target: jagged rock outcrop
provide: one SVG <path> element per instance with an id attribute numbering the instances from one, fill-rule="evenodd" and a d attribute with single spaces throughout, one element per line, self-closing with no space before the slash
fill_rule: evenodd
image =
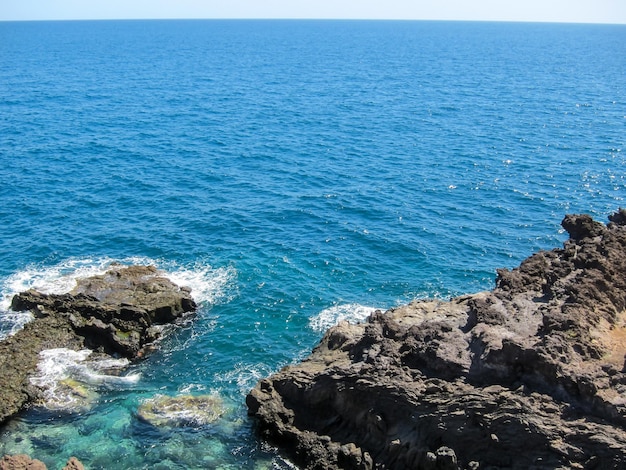
<path id="1" fill-rule="evenodd" d="M 247 397 L 248 412 L 257 418 L 260 436 L 276 444 L 305 468 L 479 469 L 485 468 L 552 469 L 559 468 L 614 469 L 626 467 L 626 211 L 619 210 L 606 226 L 585 215 L 567 215 L 562 224 L 571 236 L 561 249 L 536 253 L 512 270 L 499 270 L 494 290 L 444 301 L 416 301 L 408 305 L 372 314 L 366 323 L 353 325 L 343 322 L 329 330 L 308 358 L 260 381 Z"/>
<path id="2" fill-rule="evenodd" d="M 66 348 L 77 350 L 87 348 L 105 354 L 132 359 L 141 357 L 160 335 L 164 325 L 175 321 L 196 308 L 188 288 L 180 287 L 161 275 L 154 266 L 131 266 L 113 265 L 105 274 L 78 280 L 75 288 L 68 294 L 45 294 L 32 290 L 17 294 L 12 301 L 12 309 L 16 311 L 30 310 L 36 318 L 14 335 L 0 343 L 0 423 L 19 411 L 39 393 L 28 380 L 36 370 L 39 352 L 47 349 Z"/>
<path id="3" fill-rule="evenodd" d="M 34 290 L 29 290 L 13 297 L 11 309 L 15 311 L 32 311 L 36 317 L 58 316 L 67 322 L 72 331 L 84 338 L 85 346 L 91 349 L 133 358 L 141 354 L 142 347 L 158 338 L 161 329 L 160 325 L 170 323 L 196 307 L 188 288 L 178 287 L 166 278 L 159 275 L 157 269 L 152 266 L 120 266 L 109 269 L 105 274 L 77 280 L 77 285 L 70 293 L 58 295 L 40 293 Z"/>

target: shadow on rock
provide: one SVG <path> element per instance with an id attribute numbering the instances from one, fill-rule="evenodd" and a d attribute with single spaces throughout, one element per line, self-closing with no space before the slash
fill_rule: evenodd
<path id="1" fill-rule="evenodd" d="M 294 461 L 308 469 L 348 468 L 353 469 L 390 468 L 441 469 L 474 468 L 580 468 L 591 469 L 626 468 L 626 377 L 624 360 L 626 351 L 626 210 L 619 210 L 606 226 L 585 215 L 567 215 L 562 224 L 571 236 L 561 249 L 536 253 L 512 270 L 499 270 L 494 290 L 442 301 L 415 301 L 408 305 L 372 314 L 366 323 L 355 325 L 343 322 L 329 330 L 308 358 L 260 381 L 247 397 L 248 412 L 256 418 L 260 435 L 284 450 Z"/>

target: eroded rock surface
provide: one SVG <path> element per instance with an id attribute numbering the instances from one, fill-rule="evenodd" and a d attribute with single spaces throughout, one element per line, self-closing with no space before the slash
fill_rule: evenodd
<path id="1" fill-rule="evenodd" d="M 562 224 L 571 236 L 562 249 L 535 253 L 514 270 L 499 270 L 494 290 L 444 301 L 421 301 L 372 315 L 365 324 L 352 325 L 344 322 L 330 329 L 307 359 L 259 382 L 246 399 L 250 414 L 257 418 L 260 435 L 279 446 L 305 468 L 414 468 L 419 469 L 496 468 L 584 468 L 593 469 L 626 468 L 626 211 L 619 210 L 606 226 L 585 215 L 567 215 Z"/>
<path id="2" fill-rule="evenodd" d="M 44 294 L 31 289 L 17 295 L 12 300 L 12 309 L 16 311 L 30 310 L 36 318 L 18 332 L 0 343 L 0 423 L 17 412 L 34 399 L 38 392 L 29 381 L 36 370 L 40 352 L 47 349 L 66 348 L 78 351 L 85 348 L 104 354 L 132 359 L 142 356 L 150 346 L 160 335 L 164 325 L 175 321 L 196 308 L 189 289 L 177 286 L 159 273 L 153 266 L 131 266 L 113 265 L 105 274 L 79 280 L 72 292 L 65 294 Z"/>
<path id="3" fill-rule="evenodd" d="M 160 275 L 154 266 L 125 266 L 117 265 L 102 275 L 77 280 L 77 285 L 70 293 L 58 295 L 54 294 L 43 294 L 34 290 L 29 290 L 13 297 L 11 308 L 15 311 L 32 311 L 38 319 L 53 316 L 62 318 L 74 332 L 84 339 L 85 346 L 91 349 L 132 358 L 137 356 L 145 345 L 154 341 L 159 335 L 160 330 L 159 325 L 170 323 L 196 307 L 188 289 L 179 287 L 166 278 Z"/>
<path id="4" fill-rule="evenodd" d="M 0 470 L 48 470 L 45 464 L 39 460 L 30 458 L 29 456 L 22 454 L 16 455 L 5 455 L 0 461 Z M 84 470 L 84 467 L 80 461 L 72 456 L 62 470 Z"/>
<path id="5" fill-rule="evenodd" d="M 36 459 L 32 459 L 28 456 L 23 454 L 18 454 L 16 455 L 5 455 L 0 461 L 0 470 L 48 470 L 44 463 Z"/>

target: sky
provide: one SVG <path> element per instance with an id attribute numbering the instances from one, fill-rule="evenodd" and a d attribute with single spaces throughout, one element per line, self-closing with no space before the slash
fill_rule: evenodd
<path id="1" fill-rule="evenodd" d="M 29 20 L 123 19 L 206 18 L 284 18 L 389 19 L 508 21 L 567 22 L 582 23 L 613 23 L 626 24 L 626 0 L 0 0 L 0 21 Z"/>

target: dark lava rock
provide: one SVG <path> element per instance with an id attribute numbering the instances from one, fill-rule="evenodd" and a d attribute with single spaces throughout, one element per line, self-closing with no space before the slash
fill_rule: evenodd
<path id="1" fill-rule="evenodd" d="M 196 308 L 189 289 L 179 287 L 160 275 L 154 266 L 116 266 L 102 275 L 79 279 L 76 286 L 70 293 L 58 295 L 40 293 L 34 290 L 29 290 L 13 297 L 11 308 L 15 311 L 31 310 L 39 320 L 52 315 L 67 321 L 72 330 L 84 339 L 85 346 L 92 349 L 129 358 L 134 358 L 141 354 L 142 349 L 145 345 L 154 341 L 159 335 L 159 325 L 170 323 Z"/>
<path id="2" fill-rule="evenodd" d="M 131 266 L 113 265 L 106 274 L 78 280 L 76 287 L 68 294 L 45 294 L 32 290 L 17 294 L 12 301 L 12 309 L 16 311 L 30 310 L 36 318 L 14 335 L 0 343 L 0 423 L 15 414 L 34 398 L 38 391 L 31 386 L 29 379 L 37 367 L 38 355 L 43 350 L 63 347 L 76 350 L 87 348 L 117 357 L 136 358 L 141 357 L 161 334 L 164 325 L 175 321 L 196 308 L 188 288 L 179 287 L 164 277 L 152 266 Z"/>
<path id="3" fill-rule="evenodd" d="M 571 236 L 562 249 L 536 253 L 512 270 L 499 270 L 494 290 L 444 301 L 417 301 L 405 306 L 372 314 L 366 323 L 354 325 L 344 322 L 330 329 L 308 358 L 260 381 L 246 399 L 250 414 L 256 417 L 261 436 L 277 445 L 301 466 L 312 469 L 345 468 L 355 469 L 386 468 L 445 469 L 478 468 L 554 469 L 559 468 L 609 469 L 626 468 L 626 227 L 623 209 L 605 226 L 584 215 L 566 216 L 562 224 Z"/>

